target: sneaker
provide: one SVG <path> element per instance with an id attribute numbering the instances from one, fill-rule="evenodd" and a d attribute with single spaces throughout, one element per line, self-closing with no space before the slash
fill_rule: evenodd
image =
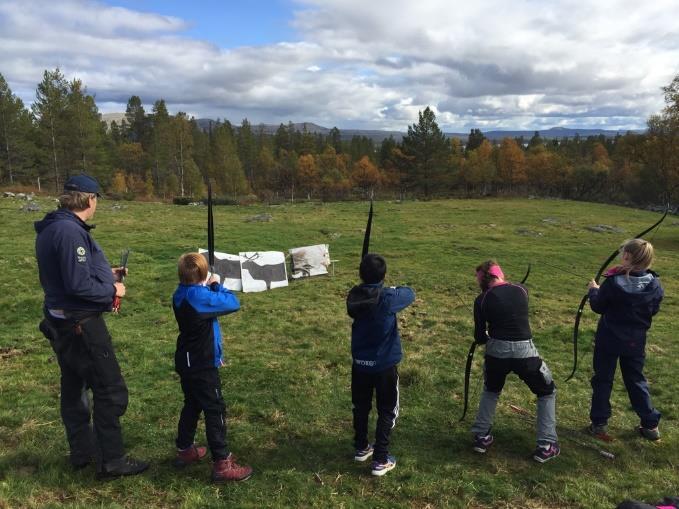
<path id="1" fill-rule="evenodd" d="M 639 425 L 638 430 L 639 434 L 644 438 L 651 441 L 656 441 L 660 439 L 660 435 L 659 430 L 657 426 L 653 428 L 647 428 Z"/>
<path id="2" fill-rule="evenodd" d="M 253 471 L 252 467 L 245 465 L 240 465 L 236 463 L 236 458 L 231 452 L 228 457 L 214 462 L 212 473 L 212 481 L 217 483 L 229 481 L 244 481 L 251 477 Z"/>
<path id="3" fill-rule="evenodd" d="M 365 448 L 361 449 L 356 449 L 354 457 L 354 460 L 358 462 L 363 462 L 369 459 L 373 455 L 374 449 L 373 444 L 368 444 Z"/>
<path id="4" fill-rule="evenodd" d="M 148 463 L 124 455 L 123 457 L 103 463 L 97 474 L 97 479 L 111 479 L 123 476 L 137 475 L 145 471 L 149 467 Z"/>
<path id="5" fill-rule="evenodd" d="M 608 428 L 606 424 L 595 424 L 591 423 L 586 429 L 587 433 L 596 438 L 603 441 L 608 442 L 614 441 L 613 439 L 608 433 Z"/>
<path id="6" fill-rule="evenodd" d="M 538 445 L 533 454 L 533 459 L 540 463 L 544 463 L 552 459 L 557 457 L 560 453 L 560 446 L 556 443 L 551 443 L 546 445 Z"/>
<path id="7" fill-rule="evenodd" d="M 396 464 L 396 460 L 394 456 L 389 455 L 384 463 L 376 461 L 373 461 L 371 465 L 371 474 L 375 476 L 383 476 L 389 471 L 395 468 Z"/>
<path id="8" fill-rule="evenodd" d="M 474 441 L 473 450 L 481 454 L 485 454 L 493 443 L 494 439 L 492 435 L 489 434 L 484 436 L 482 435 L 476 435 Z"/>
<path id="9" fill-rule="evenodd" d="M 188 448 L 182 450 L 178 450 L 174 462 L 174 466 L 180 468 L 185 467 L 191 464 L 195 463 L 199 461 L 206 456 L 207 451 L 206 447 L 199 446 L 198 448 L 194 443 Z"/>

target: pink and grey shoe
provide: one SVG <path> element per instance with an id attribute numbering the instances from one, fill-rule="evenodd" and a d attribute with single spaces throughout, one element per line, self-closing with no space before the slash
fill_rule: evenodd
<path id="1" fill-rule="evenodd" d="M 556 443 L 552 443 L 545 445 L 538 445 L 533 454 L 533 459 L 540 463 L 544 463 L 557 457 L 560 453 L 560 446 Z"/>
<path id="2" fill-rule="evenodd" d="M 481 454 L 485 454 L 494 442 L 494 437 L 490 434 L 486 435 L 476 435 L 474 441 L 473 450 Z"/>

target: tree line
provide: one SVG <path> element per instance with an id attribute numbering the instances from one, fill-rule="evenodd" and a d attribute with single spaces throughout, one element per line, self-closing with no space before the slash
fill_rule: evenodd
<path id="1" fill-rule="evenodd" d="M 642 203 L 668 202 L 679 187 L 679 74 L 664 90 L 665 108 L 648 119 L 646 132 L 607 137 L 597 136 L 544 140 L 537 131 L 531 139 L 507 137 L 496 143 L 486 138 L 479 129 L 472 129 L 467 140 L 446 137 L 437 124 L 434 112 L 427 106 L 400 141 L 390 137 L 378 145 L 363 135 L 344 140 L 336 127 L 325 134 L 296 129 L 294 124 L 281 124 L 273 135 L 243 119 L 240 125 L 218 120 L 202 127 L 185 113 L 169 114 L 165 101 L 159 98 L 147 113 L 139 96 L 130 96 L 122 122 L 103 122 L 95 100 L 78 78 L 68 81 L 59 69 L 45 71 L 30 109 L 12 92 L 0 73 L 0 186 L 24 185 L 57 192 L 70 175 L 84 172 L 96 176 L 109 194 L 125 198 L 174 198 L 197 199 L 205 195 L 205 182 L 210 178 L 218 195 L 235 202 L 244 199 L 272 201 L 308 199 L 339 200 L 362 196 L 376 190 L 399 198 L 459 196 L 516 195 L 533 194 L 574 199 Z"/>

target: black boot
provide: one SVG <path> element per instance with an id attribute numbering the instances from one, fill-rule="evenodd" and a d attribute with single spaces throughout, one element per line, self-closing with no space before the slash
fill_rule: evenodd
<path id="1" fill-rule="evenodd" d="M 120 458 L 103 463 L 100 470 L 97 473 L 97 478 L 102 479 L 110 479 L 122 476 L 136 475 L 142 473 L 149 467 L 148 463 L 126 456 L 125 456 Z"/>

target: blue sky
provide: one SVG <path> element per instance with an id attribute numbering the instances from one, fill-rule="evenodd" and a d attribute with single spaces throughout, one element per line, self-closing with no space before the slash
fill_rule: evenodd
<path id="1" fill-rule="evenodd" d="M 642 5 L 636 0 L 549 0 L 479 0 L 475 2 L 440 0 L 342 0 L 198 1 L 190 2 L 147 0 L 0 0 L 0 71 L 14 92 L 29 106 L 45 70 L 59 67 L 68 79 L 79 78 L 95 98 L 101 112 L 122 112 L 130 96 L 138 95 L 149 110 L 157 99 L 164 99 L 171 113 L 182 111 L 200 118 L 222 118 L 238 124 L 246 117 L 251 123 L 312 122 L 327 127 L 406 131 L 426 106 L 432 107 L 441 128 L 448 132 L 469 132 L 470 128 L 543 130 L 553 127 L 643 129 L 649 116 L 660 111 L 664 104 L 661 90 L 679 71 L 679 39 L 676 35 L 679 1 L 657 0 Z"/>
<path id="2" fill-rule="evenodd" d="M 135 10 L 179 17 L 187 21 L 190 26 L 184 33 L 188 37 L 207 40 L 223 48 L 236 48 L 240 46 L 262 45 L 295 40 L 295 33 L 290 24 L 293 17 L 293 2 L 282 0 L 256 0 L 252 1 L 214 0 L 199 0 L 195 2 L 150 0 L 108 0 L 103 3 Z"/>

